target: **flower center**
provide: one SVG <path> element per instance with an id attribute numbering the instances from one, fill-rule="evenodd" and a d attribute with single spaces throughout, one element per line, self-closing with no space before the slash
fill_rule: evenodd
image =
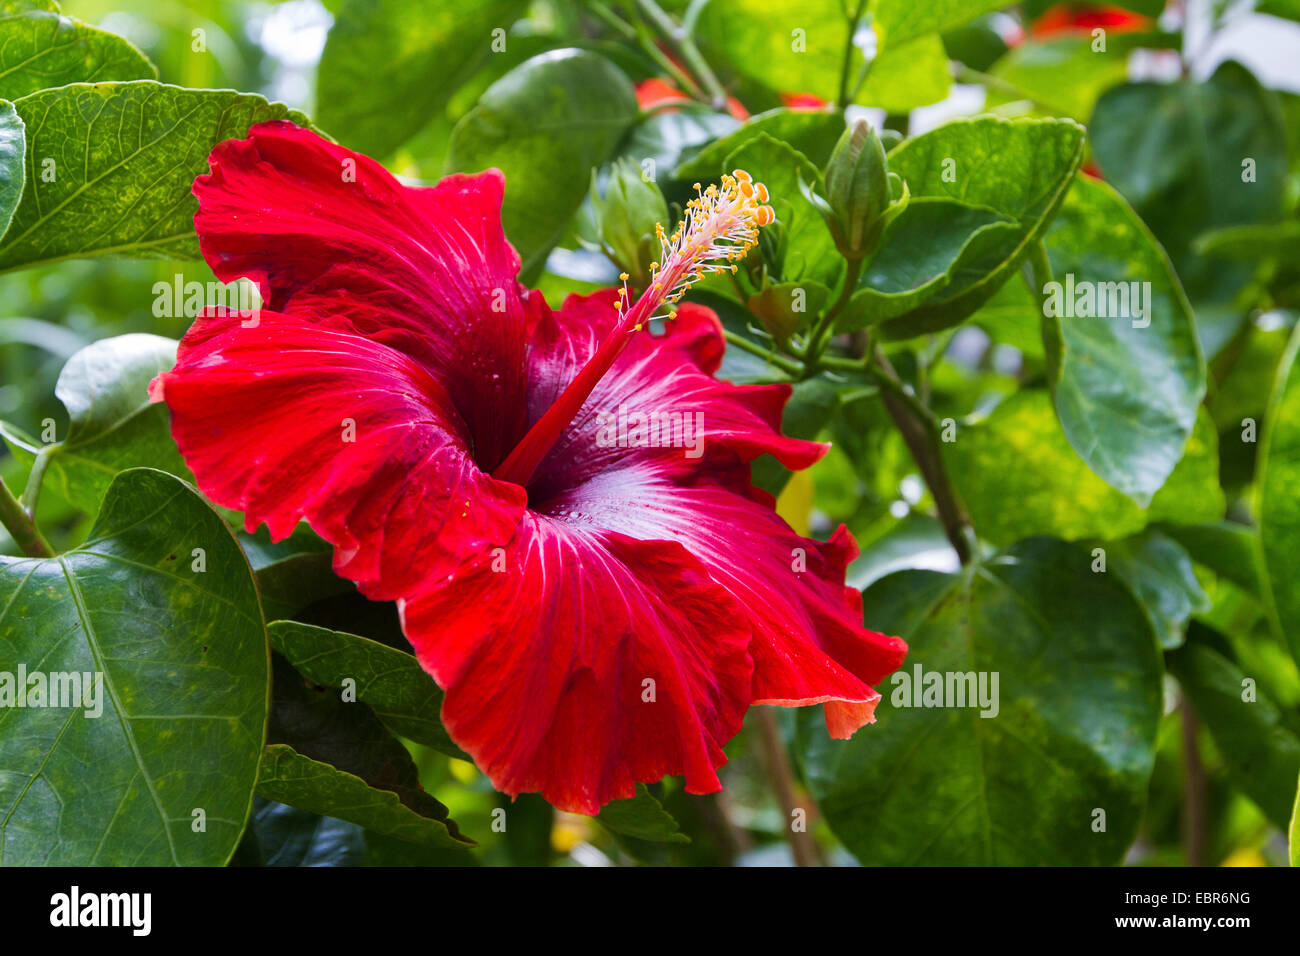
<path id="1" fill-rule="evenodd" d="M 704 190 L 696 183 L 697 197 L 689 201 L 683 218 L 670 239 L 661 225 L 656 227 L 662 248 L 662 266 L 651 264 L 651 284 L 629 308 L 626 273 L 620 276 L 624 284 L 619 293 L 619 317 L 614 327 L 565 390 L 492 473 L 498 479 L 526 485 L 544 457 L 582 407 L 588 396 L 628 345 L 634 335 L 655 318 L 676 318 L 674 307 L 694 283 L 710 273 L 737 270 L 736 262 L 744 258 L 758 240 L 758 228 L 775 221 L 766 188 L 741 169 L 722 177 L 721 186 L 713 185 Z M 656 314 L 662 305 L 668 311 Z"/>

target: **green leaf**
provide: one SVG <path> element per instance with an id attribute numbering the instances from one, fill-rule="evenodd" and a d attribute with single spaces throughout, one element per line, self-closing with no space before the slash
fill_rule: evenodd
<path id="1" fill-rule="evenodd" d="M 76 83 L 147 79 L 156 79 L 157 71 L 144 55 L 123 37 L 97 29 L 52 10 L 28 8 L 16 11 L 0 10 L 0 98 L 14 100 L 40 90 Z"/>
<path id="2" fill-rule="evenodd" d="M 1202 234 L 1196 241 L 1194 251 L 1208 256 L 1228 259 L 1252 261 L 1277 259 L 1293 261 L 1300 257 L 1300 221 L 1291 220 L 1273 224 L 1253 224 L 1227 227 Z"/>
<path id="3" fill-rule="evenodd" d="M 935 196 L 993 210 L 1020 224 L 1016 231 L 1001 230 L 986 232 L 962 254 L 957 277 L 938 295 L 906 314 L 883 323 L 879 328 L 885 338 L 905 338 L 956 326 L 988 300 L 1017 269 L 1035 240 L 1041 237 L 1067 190 L 1083 154 L 1084 128 L 1068 120 L 1006 120 L 990 117 L 955 121 L 898 146 L 889 155 L 890 170 L 904 177 L 913 198 Z"/>
<path id="4" fill-rule="evenodd" d="M 1155 530 L 1148 529 L 1139 534 L 1105 546 L 1107 573 L 1114 574 L 1131 589 L 1148 613 L 1162 648 L 1168 649 L 1180 646 L 1184 639 L 1183 629 L 1191 615 L 1209 610 L 1211 603 L 1196 577 L 1189 554 L 1173 539 Z"/>
<path id="5" fill-rule="evenodd" d="M 795 110 L 781 108 L 754 115 L 735 131 L 705 146 L 678 166 L 673 177 L 681 181 L 715 180 L 724 172 L 731 172 L 725 165 L 729 156 L 759 133 L 764 133 L 798 151 L 818 168 L 823 168 L 844 130 L 844 119 L 837 113 Z"/>
<path id="6" fill-rule="evenodd" d="M 811 281 L 832 288 L 845 267 L 820 211 L 801 193 L 800 182 L 810 185 L 820 181 L 820 173 L 808 159 L 786 144 L 760 132 L 748 139 L 726 158 L 725 168 L 742 168 L 767 187 L 769 201 L 784 232 L 783 253 L 779 277 L 785 282 Z"/>
<path id="7" fill-rule="evenodd" d="M 837 97 L 849 24 L 839 0 L 805 0 L 798 4 L 777 4 L 767 0 L 707 0 L 695 21 L 695 35 L 710 63 L 723 64 L 749 82 L 776 92 L 811 93 L 830 102 Z M 862 60 L 861 52 L 854 48 L 850 77 L 855 77 Z"/>
<path id="8" fill-rule="evenodd" d="M 637 783 L 635 797 L 606 804 L 595 819 L 614 834 L 653 842 L 687 844 L 691 842 L 690 838 L 680 831 L 678 823 L 649 791 L 644 784 Z"/>
<path id="9" fill-rule="evenodd" d="M 271 542 L 266 526 L 262 525 L 253 533 L 239 531 L 237 537 L 253 569 L 266 618 L 270 620 L 290 617 L 318 600 L 354 591 L 354 584 L 334 574 L 332 569 L 333 547 L 319 537 L 305 524 L 300 524 L 288 538 L 278 542 Z"/>
<path id="10" fill-rule="evenodd" d="M 140 466 L 155 467 L 191 481 L 192 477 L 171 437 L 167 406 L 149 402 L 147 389 L 154 376 L 174 366 L 177 342 L 145 333 L 133 333 L 96 342 L 74 354 L 61 372 L 54 392 L 69 412 L 70 424 L 65 440 L 47 446 L 31 445 L 12 433 L 7 436 L 16 455 L 30 466 L 38 452 L 49 458 L 45 481 L 51 482 L 70 504 L 93 515 L 114 477 L 125 469 Z"/>
<path id="11" fill-rule="evenodd" d="M 102 673 L 99 718 L 84 716 L 85 709 L 0 706 L 0 829 L 4 863 L 11 865 L 223 865 L 232 856 L 249 813 L 267 721 L 268 671 L 266 635 L 249 566 L 220 517 L 181 479 L 152 469 L 132 469 L 115 478 L 86 543 L 54 559 L 0 558 L 0 661 L 46 674 Z"/>
<path id="12" fill-rule="evenodd" d="M 446 807 L 424 790 L 418 769 L 408 749 L 386 728 L 369 705 L 356 698 L 350 685 L 341 690 L 315 683 L 296 670 L 282 654 L 272 653 L 272 701 L 266 741 L 268 746 L 285 745 L 297 754 L 359 779 L 370 789 L 389 792 L 408 810 L 445 828 L 447 837 L 463 840 Z M 325 790 L 318 791 L 305 803 L 289 793 L 258 791 L 262 796 L 346 820 L 350 796 L 346 785 L 335 794 L 341 804 L 325 810 L 321 801 L 329 796 Z"/>
<path id="13" fill-rule="evenodd" d="M 838 99 L 850 23 L 839 0 L 806 0 L 798 4 L 774 4 L 767 0 L 709 0 L 697 18 L 695 32 L 707 56 L 754 85 L 774 93 L 811 93 L 831 103 Z M 940 38 L 928 29 L 880 50 L 854 102 L 901 113 L 945 98 L 950 80 L 948 62 Z M 854 44 L 849 54 L 846 95 L 851 91 L 865 64 L 862 49 Z"/>
<path id="14" fill-rule="evenodd" d="M 716 112 L 700 104 L 683 103 L 679 108 L 656 112 L 636 124 L 619 151 L 621 156 L 629 159 L 650 179 L 684 178 L 673 174 L 683 156 L 696 153 L 706 144 L 713 145 L 730 138 L 740 124 L 728 114 Z M 718 170 L 709 170 L 694 179 L 714 178 Z"/>
<path id="15" fill-rule="evenodd" d="M 1182 460 L 1146 511 L 1092 473 L 1065 439 L 1046 392 L 1028 389 L 1006 398 L 982 423 L 959 426 L 954 442 L 943 445 L 949 471 L 981 537 L 995 544 L 1005 544 L 1035 534 L 1048 534 L 1070 540 L 1088 538 L 1117 539 L 1140 531 L 1149 521 L 1166 520 L 1193 523 L 1222 519 L 1226 504 L 1217 479 L 1217 438 L 1207 412 L 1202 414 Z"/>
<path id="16" fill-rule="evenodd" d="M 1067 117 L 1086 123 L 1098 98 L 1108 89 L 1126 81 L 1129 54 L 1139 45 L 1139 38 L 1147 39 L 1147 34 L 1123 34 L 1107 31 L 1105 51 L 1094 51 L 1095 41 L 1090 32 L 1030 39 L 1012 48 L 991 67 L 989 73 L 1013 89 L 990 88 L 986 109 L 1017 98 L 1029 98 L 1038 106 L 1055 115 Z"/>
<path id="17" fill-rule="evenodd" d="M 876 721 L 847 741 L 830 740 L 817 713 L 801 712 L 798 725 L 805 777 L 832 830 L 863 863 L 887 865 L 1092 865 L 1117 863 L 1138 832 L 1161 712 L 1161 666 L 1149 621 L 1130 593 L 1110 575 L 1090 573 L 1087 552 L 1049 539 L 1033 539 L 955 575 L 907 570 L 878 580 L 864 594 L 865 620 L 875 629 L 902 636 L 909 644 L 908 660 L 883 688 Z M 985 699 L 998 707 L 914 706 L 930 675 L 985 674 Z M 1098 831 L 1098 810 L 1105 811 L 1104 831 Z M 992 694 L 992 674 L 999 675 L 996 695 Z"/>
<path id="18" fill-rule="evenodd" d="M 450 738 L 440 720 L 443 692 L 411 654 L 359 636 L 290 621 L 274 621 L 268 627 L 272 648 L 286 657 L 299 672 L 316 684 L 341 688 L 349 679 L 356 698 L 368 705 L 383 724 L 393 733 L 462 760 L 470 760 Z"/>
<path id="19" fill-rule="evenodd" d="M 876 0 L 872 9 L 874 29 L 878 37 L 879 46 L 882 50 L 899 45 L 913 38 L 962 26 L 986 13 L 1010 5 L 1006 0 L 931 0 L 925 3 L 917 3 L 913 0 Z"/>
<path id="20" fill-rule="evenodd" d="M 1258 534 L 1255 529 L 1229 521 L 1219 521 L 1200 524 L 1178 525 L 1161 525 L 1161 532 L 1178 542 L 1196 562 L 1256 596 L 1261 594 L 1261 578 Z"/>
<path id="21" fill-rule="evenodd" d="M 1299 325 L 1280 364 L 1272 401 L 1265 420 L 1256 473 L 1259 508 L 1258 517 L 1263 559 L 1265 589 L 1277 629 L 1286 639 L 1296 660 L 1300 662 L 1300 580 L 1296 573 L 1296 557 L 1300 551 L 1300 433 L 1300 335 Z"/>
<path id="22" fill-rule="evenodd" d="M 1169 667 L 1190 699 L 1197 715 L 1204 721 L 1231 772 L 1231 782 L 1250 797 L 1278 827 L 1286 827 L 1292 812 L 1291 783 L 1300 771 L 1300 741 L 1293 719 L 1285 719 L 1280 709 L 1255 686 L 1246 684 L 1247 677 L 1236 663 L 1214 648 L 1216 633 L 1200 625 L 1190 628 L 1185 646 L 1167 655 Z"/>
<path id="23" fill-rule="evenodd" d="M 286 867 L 301 866 L 345 866 L 362 865 L 366 849 L 363 829 L 353 824 L 315 814 L 259 797 L 255 801 L 253 813 L 233 865 Z"/>
<path id="24" fill-rule="evenodd" d="M 557 244 L 588 190 L 591 170 L 609 159 L 620 140 L 639 115 L 634 91 L 626 76 L 608 60 L 588 52 L 570 49 L 549 52 L 529 59 L 488 88 L 474 108 L 457 123 L 452 136 L 448 165 L 453 170 L 476 171 L 495 166 L 504 171 L 507 186 L 502 215 L 506 234 L 523 259 L 521 278 L 525 281 L 539 272 L 549 251 Z"/>
<path id="25" fill-rule="evenodd" d="M 1194 239 L 1207 230 L 1277 220 L 1283 207 L 1287 137 L 1277 99 L 1243 65 L 1231 61 L 1223 63 L 1205 83 L 1184 80 L 1170 84 L 1134 83 L 1113 88 L 1099 99 L 1089 128 L 1092 152 L 1105 177 L 1131 204 L 1167 250 L 1198 309 L 1211 303 L 1227 306 L 1253 272 L 1249 262 L 1235 268 L 1207 261 L 1192 250 Z M 1234 324 L 1241 313 L 1233 307 L 1229 316 Z"/>
<path id="26" fill-rule="evenodd" d="M 994 210 L 936 197 L 921 197 L 908 202 L 907 206 L 887 228 L 879 250 L 866 266 L 847 307 L 837 321 L 837 329 L 846 331 L 878 323 L 908 312 L 938 294 L 955 279 L 964 257 L 992 242 L 997 243 L 1006 235 L 1019 233 L 1019 223 L 1003 216 Z"/>
<path id="27" fill-rule="evenodd" d="M 22 119 L 18 115 L 12 103 L 0 100 L 0 238 L 5 234 L 20 201 L 25 179 L 25 127 Z"/>
<path id="28" fill-rule="evenodd" d="M 70 85 L 34 93 L 14 103 L 29 128 L 27 185 L 11 226 L 0 245 L 0 271 L 63 259 L 103 255 L 120 255 L 148 258 L 196 258 L 200 252 L 192 221 L 198 204 L 190 192 L 195 177 L 208 171 L 208 153 L 221 140 L 244 136 L 253 124 L 278 118 L 309 126 L 307 117 L 255 95 L 216 90 L 193 90 L 147 81 Z"/>
<path id="29" fill-rule="evenodd" d="M 1068 440 L 1090 467 L 1111 485 L 1143 505 L 1161 487 L 1182 456 L 1206 390 L 1205 369 L 1191 309 L 1165 255 L 1146 227 L 1119 195 L 1106 184 L 1079 175 L 1045 238 L 1058 296 L 1045 296 L 1041 313 L 1065 346 L 1058 379 L 1053 380 L 1055 407 Z M 1076 300 L 1084 293 L 1096 296 L 1098 313 L 1104 302 L 1108 317 L 1080 316 Z"/>
<path id="30" fill-rule="evenodd" d="M 951 81 L 949 61 L 941 39 L 936 33 L 916 38 L 901 45 L 891 46 L 881 51 L 871 65 L 866 80 L 853 102 L 869 107 L 883 109 L 888 113 L 903 114 L 917 108 L 939 102 L 948 95 Z"/>
<path id="31" fill-rule="evenodd" d="M 317 95 L 319 123 L 360 151 L 380 157 L 388 155 L 444 110 L 453 93 L 493 54 L 493 30 L 507 30 L 528 6 L 526 0 L 347 0 L 340 6 L 328 35 L 317 73 Z"/>
<path id="32" fill-rule="evenodd" d="M 475 844 L 453 834 L 443 820 L 421 815 L 402 802 L 394 791 L 369 786 L 363 779 L 324 762 L 305 757 L 286 744 L 275 744 L 264 748 L 257 789 L 259 795 L 297 808 L 359 825 L 377 833 L 434 848 L 463 848 Z"/>

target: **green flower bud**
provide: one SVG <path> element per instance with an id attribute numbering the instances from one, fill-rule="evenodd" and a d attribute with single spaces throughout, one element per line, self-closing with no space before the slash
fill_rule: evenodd
<path id="1" fill-rule="evenodd" d="M 638 167 L 621 159 L 613 165 L 604 196 L 599 196 L 594 180 L 591 191 L 591 200 L 604 251 L 621 270 L 629 274 L 635 287 L 643 289 L 649 285 L 649 264 L 659 258 L 660 249 L 655 226 L 669 222 L 666 201 L 657 186 L 643 178 Z"/>
<path id="2" fill-rule="evenodd" d="M 826 201 L 830 212 L 828 222 L 841 253 L 850 258 L 861 258 L 870 253 L 879 239 L 883 216 L 891 203 L 891 189 L 886 157 L 881 141 L 869 124 L 860 121 L 842 135 L 833 152 L 825 172 Z"/>

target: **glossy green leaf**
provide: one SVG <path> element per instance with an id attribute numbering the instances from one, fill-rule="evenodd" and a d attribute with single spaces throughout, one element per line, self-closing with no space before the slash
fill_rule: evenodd
<path id="1" fill-rule="evenodd" d="M 707 0 L 695 21 L 695 36 L 711 62 L 722 64 L 748 81 L 776 92 L 810 93 L 830 102 L 836 99 L 849 24 L 839 0 L 805 0 L 798 4 L 779 4 L 764 0 Z M 851 78 L 862 63 L 861 51 L 853 50 Z"/>
<path id="2" fill-rule="evenodd" d="M 1170 84 L 1148 82 L 1127 84 L 1112 89 L 1099 99 L 1089 127 L 1091 150 L 1106 179 L 1131 203 L 1168 252 L 1199 312 L 1206 312 L 1201 330 L 1208 354 L 1224 334 L 1207 322 L 1211 303 L 1227 310 L 1228 328 L 1234 327 L 1241 314 L 1231 301 L 1253 272 L 1250 262 L 1231 267 L 1195 254 L 1193 243 L 1203 232 L 1235 225 L 1276 221 L 1282 208 L 1286 170 L 1286 133 L 1277 99 L 1243 65 L 1228 60 L 1206 82 L 1184 80 Z"/>
<path id="3" fill-rule="evenodd" d="M 973 253 L 988 243 L 998 243 L 1003 236 L 1019 233 L 1019 224 L 993 210 L 935 197 L 921 197 L 909 201 L 907 206 L 887 228 L 878 252 L 864 267 L 857 289 L 837 323 L 839 330 L 849 330 L 875 324 L 903 314 L 938 295 L 956 279 L 968 249 Z"/>
<path id="4" fill-rule="evenodd" d="M 915 38 L 903 44 L 884 48 L 872 63 L 863 86 L 854 98 L 854 103 L 896 114 L 904 114 L 914 109 L 942 101 L 949 93 L 951 78 L 949 63 L 941 38 L 935 34 Z"/>
<path id="5" fill-rule="evenodd" d="M 44 447 L 11 433 L 7 436 L 15 453 L 30 466 L 38 451 L 50 459 L 45 479 L 71 504 L 93 515 L 115 475 L 128 468 L 142 466 L 161 469 L 188 480 L 192 478 L 171 436 L 168 411 L 165 405 L 148 401 L 148 384 L 157 374 L 174 366 L 177 345 L 173 340 L 142 333 L 133 333 L 93 343 L 74 355 L 61 372 L 54 392 L 68 411 L 70 423 L 65 439 Z"/>
<path id="6" fill-rule="evenodd" d="M 850 23 L 839 0 L 809 0 L 793 5 L 774 4 L 765 0 L 709 0 L 696 21 L 696 35 L 707 54 L 753 84 L 777 93 L 810 93 L 830 103 L 838 100 Z M 946 55 L 939 37 L 927 29 L 879 51 L 854 102 L 899 113 L 942 100 L 948 91 L 950 78 Z M 865 64 L 861 48 L 855 44 L 850 50 L 845 94 L 850 94 Z"/>
<path id="7" fill-rule="evenodd" d="M 1191 309 L 1165 255 L 1149 231 L 1119 195 L 1107 184 L 1079 175 L 1045 238 L 1057 294 L 1050 297 L 1044 289 L 1043 316 L 1059 333 L 1064 349 L 1058 378 L 1053 381 L 1055 406 L 1067 439 L 1091 468 L 1111 485 L 1143 505 L 1159 489 L 1182 456 L 1206 389 L 1205 370 Z M 1087 310 L 1086 294 L 1095 297 L 1095 307 Z"/>
<path id="8" fill-rule="evenodd" d="M 1018 268 L 1033 242 L 1041 236 L 1068 189 L 1083 153 L 1084 129 L 1069 120 L 1005 120 L 989 117 L 955 121 L 900 145 L 889 154 L 890 169 L 904 178 L 913 198 L 931 196 L 956 200 L 969 205 L 988 208 L 1020 224 L 1018 230 L 986 232 L 962 254 L 957 276 L 941 292 L 912 311 L 882 324 L 879 329 L 886 338 L 904 338 L 955 326 L 984 304 Z"/>
<path id="9" fill-rule="evenodd" d="M 1167 656 L 1168 663 L 1201 720 L 1206 724 L 1231 772 L 1232 784 L 1252 798 L 1278 827 L 1286 827 L 1292 811 L 1292 782 L 1300 771 L 1300 742 L 1295 719 L 1284 715 L 1277 705 L 1265 696 L 1248 674 L 1244 674 L 1237 664 L 1215 647 L 1214 632 L 1202 627 L 1192 627 L 1185 646 Z"/>
<path id="10" fill-rule="evenodd" d="M 678 166 L 673 177 L 687 182 L 716 180 L 724 172 L 730 172 L 726 165 L 729 156 L 759 133 L 764 133 L 786 144 L 804 156 L 819 169 L 823 168 L 844 130 L 844 120 L 839 114 L 826 112 L 793 110 L 781 108 L 754 115 L 736 130 L 700 149 Z"/>
<path id="11" fill-rule="evenodd" d="M 25 180 L 25 130 L 23 121 L 11 103 L 0 100 L 0 238 L 4 235 L 19 204 Z"/>
<path id="12" fill-rule="evenodd" d="M 1109 88 L 1125 82 L 1129 55 L 1138 44 L 1137 35 L 1107 32 L 1105 50 L 1095 50 L 1096 41 L 1090 32 L 1071 32 L 1067 34 L 1027 40 L 1012 48 L 991 67 L 988 73 L 1010 87 L 992 86 L 986 108 L 1020 98 L 1030 99 L 1039 109 L 1086 123 L 1098 98 Z"/>
<path id="13" fill-rule="evenodd" d="M 54 11 L 30 8 L 19 10 L 0 10 L 0 98 L 14 100 L 40 90 L 74 83 L 148 79 L 156 79 L 157 71 L 144 55 L 123 37 L 100 30 Z"/>
<path id="14" fill-rule="evenodd" d="M 366 849 L 364 831 L 360 826 L 329 817 L 325 817 L 259 797 L 255 801 L 254 810 L 237 855 L 231 865 L 281 867 L 310 866 L 354 866 L 363 864 Z"/>
<path id="15" fill-rule="evenodd" d="M 1217 521 L 1202 524 L 1162 525 L 1161 532 L 1178 542 L 1196 562 L 1254 595 L 1260 595 L 1262 588 L 1258 537 L 1255 529 L 1234 522 Z"/>
<path id="16" fill-rule="evenodd" d="M 285 118 L 308 126 L 305 116 L 255 95 L 216 90 L 192 90 L 143 80 L 117 83 L 75 84 L 34 93 L 14 103 L 28 127 L 27 184 L 20 204 L 0 246 L 0 271 L 61 259 L 105 255 L 151 258 L 195 258 L 199 251 L 192 221 L 198 204 L 190 192 L 195 177 L 208 171 L 208 154 L 219 141 L 244 135 L 253 123 Z"/>
<path id="17" fill-rule="evenodd" d="M 1108 544 L 1104 547 L 1107 573 L 1114 574 L 1129 587 L 1149 614 L 1161 647 L 1167 650 L 1181 645 L 1184 639 L 1184 628 L 1191 615 L 1209 610 L 1210 601 L 1196 577 L 1190 557 L 1177 541 L 1155 530 L 1147 529 L 1138 535 Z"/>
<path id="18" fill-rule="evenodd" d="M 237 537 L 253 569 L 266 618 L 272 620 L 290 617 L 319 600 L 353 591 L 353 583 L 335 575 L 332 570 L 333 548 L 311 531 L 307 524 L 301 524 L 287 539 L 272 543 L 264 524 L 254 533 L 239 531 Z"/>
<path id="19" fill-rule="evenodd" d="M 785 282 L 813 281 L 832 288 L 843 270 L 843 262 L 836 249 L 830 232 L 820 212 L 801 192 L 800 183 L 810 185 L 820 181 L 820 173 L 807 159 L 792 148 L 764 133 L 757 133 L 727 157 L 724 167 L 744 169 L 766 186 L 784 237 L 780 277 Z"/>
<path id="20" fill-rule="evenodd" d="M 596 818 L 603 825 L 614 834 L 653 842 L 687 844 L 691 842 L 689 837 L 681 832 L 677 822 L 643 784 L 637 783 L 635 797 L 606 804 Z"/>
<path id="21" fill-rule="evenodd" d="M 986 13 L 1010 5 L 1004 0 L 931 0 L 925 3 L 918 3 L 913 0 L 875 0 L 872 10 L 874 27 L 882 50 L 901 44 L 913 38 L 962 26 Z"/>
<path id="22" fill-rule="evenodd" d="M 443 110 L 454 92 L 493 54 L 494 30 L 507 31 L 527 6 L 526 0 L 347 0 L 339 8 L 320 59 L 317 83 L 319 124 L 362 152 L 382 157 L 393 151 Z M 498 33 L 499 40 L 509 49 L 510 37 Z"/>
<path id="23" fill-rule="evenodd" d="M 608 60 L 591 53 L 571 49 L 548 52 L 530 59 L 493 84 L 453 130 L 448 164 L 452 169 L 474 172 L 494 166 L 505 172 L 507 186 L 502 215 L 506 233 L 523 258 L 522 277 L 534 276 L 541 268 L 547 253 L 556 245 L 588 191 L 591 170 L 606 161 L 639 114 L 634 89 L 625 75 Z"/>
<path id="24" fill-rule="evenodd" d="M 1258 514 L 1266 590 L 1278 630 L 1285 636 L 1296 659 L 1300 662 L 1300 578 L 1296 573 L 1296 561 L 1300 551 L 1300 360 L 1300 330 L 1298 326 L 1280 364 L 1272 401 L 1266 417 L 1257 464 Z"/>
<path id="25" fill-rule="evenodd" d="M 728 114 L 714 111 L 700 104 L 684 103 L 681 107 L 653 113 L 635 125 L 619 151 L 620 155 L 629 159 L 640 169 L 643 175 L 657 182 L 671 179 L 683 156 L 697 153 L 704 147 L 709 148 L 729 138 L 741 124 Z M 694 178 L 710 179 L 716 177 L 717 170 L 711 170 Z"/>
<path id="26" fill-rule="evenodd" d="M 257 791 L 262 797 L 325 816 L 329 816 L 362 826 L 377 833 L 430 847 L 453 848 L 471 846 L 472 842 L 454 836 L 443 820 L 421 815 L 403 803 L 393 791 L 371 787 L 361 778 L 324 762 L 306 757 L 284 743 L 266 747 L 262 760 Z"/>
<path id="27" fill-rule="evenodd" d="M 347 680 L 357 699 L 368 705 L 384 725 L 393 733 L 460 759 L 470 759 L 451 740 L 441 722 L 442 691 L 411 654 L 359 636 L 290 621 L 274 621 L 268 627 L 272 647 L 293 664 L 298 671 L 316 684 L 342 688 Z"/>
<path id="28" fill-rule="evenodd" d="M 1293 262 L 1300 257 L 1300 221 L 1290 220 L 1280 223 L 1231 226 L 1211 231 L 1200 236 L 1195 244 L 1195 251 L 1208 256 L 1229 259 L 1251 261 L 1277 259 Z"/>
<path id="29" fill-rule="evenodd" d="M 266 727 L 268 695 L 267 638 L 248 564 L 220 517 L 181 479 L 152 469 L 132 469 L 115 478 L 86 543 L 54 559 L 0 558 L 0 658 L 5 668 L 46 674 L 97 673 L 103 676 L 91 717 L 85 708 L 0 706 L 0 851 L 9 865 L 222 865 L 232 856 L 249 813 Z"/>
<path id="30" fill-rule="evenodd" d="M 982 422 L 958 427 L 954 441 L 943 446 L 950 473 L 981 537 L 998 545 L 1036 534 L 1048 534 L 1070 540 L 1086 538 L 1117 539 L 1140 531 L 1149 521 L 1167 520 L 1191 523 L 1221 520 L 1226 505 L 1217 478 L 1217 437 L 1207 413 L 1202 414 L 1182 460 L 1146 511 L 1105 483 L 1091 471 L 1065 439 L 1049 399 L 1043 391 L 1026 390 L 1008 397 Z"/>
<path id="31" fill-rule="evenodd" d="M 1149 620 L 1129 592 L 1111 576 L 1091 573 L 1088 552 L 1050 539 L 1031 539 L 955 575 L 907 570 L 878 580 L 864 594 L 865 619 L 872 628 L 904 637 L 911 648 L 902 669 L 882 686 L 876 721 L 845 742 L 829 739 L 819 714 L 808 709 L 799 714 L 799 741 L 806 779 L 832 830 L 862 863 L 890 865 L 1090 865 L 1118 863 L 1140 824 L 1161 710 L 1161 667 Z M 970 675 L 985 676 L 985 705 L 931 694 L 928 708 L 923 695 L 927 675 Z"/>

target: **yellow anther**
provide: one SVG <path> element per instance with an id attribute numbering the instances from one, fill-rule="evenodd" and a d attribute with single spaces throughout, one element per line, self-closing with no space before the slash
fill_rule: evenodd
<path id="1" fill-rule="evenodd" d="M 622 272 L 619 277 L 621 281 L 625 282 L 629 280 L 630 276 L 627 272 Z"/>

